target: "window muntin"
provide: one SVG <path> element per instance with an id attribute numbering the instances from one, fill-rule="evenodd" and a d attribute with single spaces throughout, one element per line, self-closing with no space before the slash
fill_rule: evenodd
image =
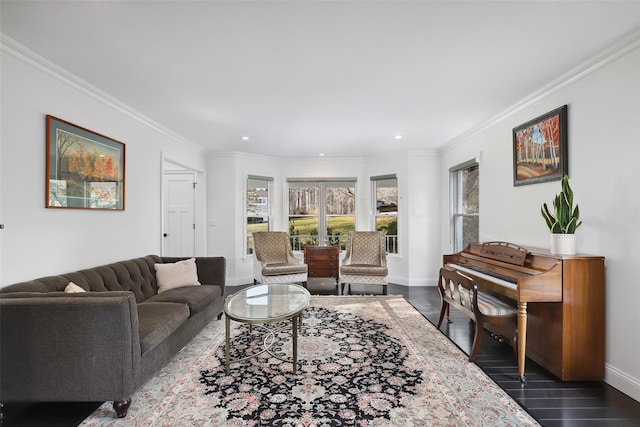
<path id="1" fill-rule="evenodd" d="M 356 217 L 355 194 L 355 180 L 330 180 L 304 181 L 289 180 L 289 232 L 294 250 L 302 250 L 305 244 L 339 244 L 344 249 L 349 231 L 355 230 Z"/>
<path id="2" fill-rule="evenodd" d="M 246 243 L 246 254 L 253 254 L 253 244 L 252 233 L 259 231 L 269 231 L 270 227 L 271 184 L 274 178 L 249 176 L 246 185 Z"/>
<path id="3" fill-rule="evenodd" d="M 453 250 L 456 252 L 463 250 L 468 244 L 478 242 L 479 238 L 479 164 L 475 161 L 468 162 L 450 170 L 451 180 L 452 220 Z"/>
<path id="4" fill-rule="evenodd" d="M 371 177 L 374 198 L 376 205 L 374 220 L 375 230 L 383 232 L 386 238 L 386 245 L 387 253 L 398 253 L 398 181 L 396 175 L 387 175 L 389 176 Z"/>

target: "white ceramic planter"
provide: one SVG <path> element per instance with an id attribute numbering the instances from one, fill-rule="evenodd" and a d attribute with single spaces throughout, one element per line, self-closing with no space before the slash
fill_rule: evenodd
<path id="1" fill-rule="evenodd" d="M 552 254 L 565 255 L 576 255 L 576 234 L 556 234 L 552 233 L 550 236 L 550 251 Z"/>

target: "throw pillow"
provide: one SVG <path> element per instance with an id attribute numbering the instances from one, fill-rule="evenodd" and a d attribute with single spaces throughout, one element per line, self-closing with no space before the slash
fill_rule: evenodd
<path id="1" fill-rule="evenodd" d="M 198 280 L 195 258 L 189 258 L 191 259 L 175 262 L 177 263 L 168 263 L 164 264 L 160 263 L 154 265 L 156 272 L 156 276 L 159 288 L 157 293 L 159 294 L 168 290 L 181 287 L 190 286 L 196 286 L 201 285 Z"/>
<path id="2" fill-rule="evenodd" d="M 87 292 L 83 288 L 79 286 L 72 282 L 68 282 L 70 283 L 65 287 L 64 292 L 67 293 L 74 293 Z"/>

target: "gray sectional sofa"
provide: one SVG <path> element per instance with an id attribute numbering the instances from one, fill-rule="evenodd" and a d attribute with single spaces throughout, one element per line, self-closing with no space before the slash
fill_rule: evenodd
<path id="1" fill-rule="evenodd" d="M 194 261 L 183 258 L 170 258 L 150 255 L 61 275 L 40 278 L 0 288 L 0 403 L 13 402 L 111 401 L 118 417 L 125 417 L 134 392 L 157 372 L 207 324 L 222 315 L 225 289 L 225 259 L 221 257 L 196 257 L 197 279 L 195 284 L 165 287 L 159 294 L 159 278 L 166 282 L 168 272 L 177 267 Z M 81 292 L 69 293 L 72 287 Z"/>

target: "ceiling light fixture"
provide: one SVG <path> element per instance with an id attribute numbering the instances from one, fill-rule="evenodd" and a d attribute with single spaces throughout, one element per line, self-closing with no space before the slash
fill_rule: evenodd
<path id="1" fill-rule="evenodd" d="M 400 140 L 404 137 L 402 135 L 398 134 L 399 135 L 395 135 L 394 139 L 399 140 Z"/>
<path id="2" fill-rule="evenodd" d="M 319 153 L 319 157 L 323 157 L 326 155 L 323 153 Z"/>
<path id="3" fill-rule="evenodd" d="M 244 141 L 248 141 L 250 139 L 249 136 L 243 136 L 240 138 Z"/>

